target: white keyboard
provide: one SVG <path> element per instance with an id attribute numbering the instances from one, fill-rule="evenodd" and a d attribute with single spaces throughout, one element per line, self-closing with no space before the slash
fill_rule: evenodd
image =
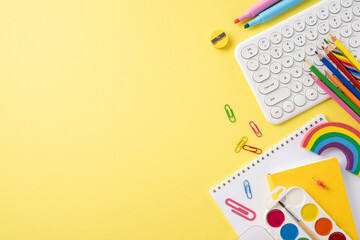
<path id="1" fill-rule="evenodd" d="M 325 69 L 323 65 L 314 54 L 316 50 L 324 55 L 321 46 L 326 46 L 322 39 L 329 39 L 329 33 L 337 37 L 359 61 L 360 31 L 360 0 L 324 0 L 307 9 L 253 37 L 237 45 L 235 52 L 235 56 L 265 116 L 270 123 L 279 124 L 295 116 L 327 99 L 328 95 L 314 83 L 309 74 L 310 70 L 305 66 L 302 60 L 306 58 L 321 70 Z"/>

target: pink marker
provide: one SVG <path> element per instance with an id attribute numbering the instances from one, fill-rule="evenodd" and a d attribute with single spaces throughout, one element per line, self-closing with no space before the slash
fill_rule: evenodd
<path id="1" fill-rule="evenodd" d="M 234 20 L 235 24 L 236 24 L 246 19 L 257 16 L 259 13 L 265 10 L 276 3 L 280 1 L 281 0 L 261 0 L 249 8 L 246 12 Z"/>

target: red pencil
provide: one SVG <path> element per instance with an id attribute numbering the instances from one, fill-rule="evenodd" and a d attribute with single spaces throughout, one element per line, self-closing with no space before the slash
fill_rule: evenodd
<path id="1" fill-rule="evenodd" d="M 354 85 L 359 91 L 360 89 L 360 84 L 354 77 L 342 64 L 330 51 L 322 46 L 322 47 L 326 54 L 331 60 L 346 76 Z"/>

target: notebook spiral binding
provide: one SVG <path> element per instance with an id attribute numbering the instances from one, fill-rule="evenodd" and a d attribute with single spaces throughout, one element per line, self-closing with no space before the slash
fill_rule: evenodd
<path id="1" fill-rule="evenodd" d="M 279 150 L 285 146 L 290 142 L 306 133 L 308 130 L 322 122 L 325 118 L 326 117 L 322 114 L 320 115 L 319 115 L 315 118 L 309 123 L 300 128 L 296 131 L 285 138 L 278 144 L 269 149 L 269 150 L 257 158 L 241 169 L 236 172 L 230 177 L 226 180 L 219 184 L 211 189 L 215 193 L 223 188 L 228 184 L 229 184 L 238 177 L 242 176 L 244 174 L 249 170 L 259 164 L 272 154 Z"/>

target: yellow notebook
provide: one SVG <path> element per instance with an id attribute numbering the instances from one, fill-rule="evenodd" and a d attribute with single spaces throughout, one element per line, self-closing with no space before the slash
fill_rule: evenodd
<path id="1" fill-rule="evenodd" d="M 271 191 L 278 186 L 283 186 L 287 188 L 294 187 L 299 187 L 304 189 L 327 213 L 336 223 L 344 231 L 354 240 L 359 239 L 357 233 L 351 210 L 346 191 L 338 161 L 335 157 L 327 160 L 322 161 L 296 168 L 281 172 L 267 175 L 268 183 Z M 313 177 L 323 182 L 328 188 L 324 189 L 317 184 Z"/>

